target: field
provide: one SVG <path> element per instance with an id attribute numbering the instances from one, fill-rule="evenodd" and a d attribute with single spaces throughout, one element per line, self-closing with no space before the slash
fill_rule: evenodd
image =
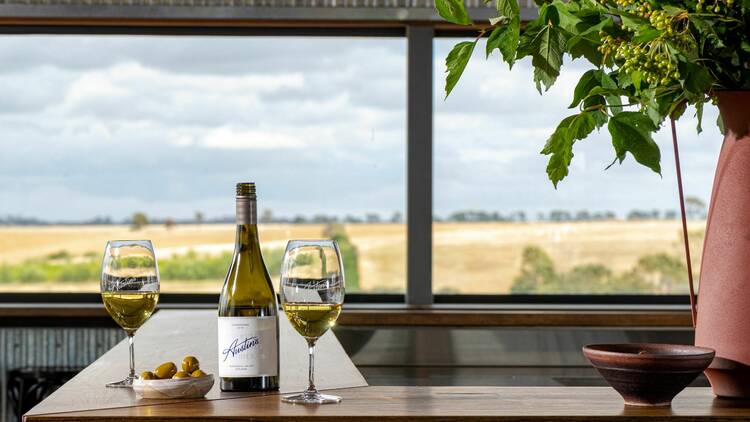
<path id="1" fill-rule="evenodd" d="M 569 282 L 573 275 L 580 278 L 582 269 L 591 272 L 600 267 L 610 272 L 609 280 L 643 266 L 643 257 L 662 256 L 675 274 L 679 274 L 682 247 L 679 221 L 613 221 L 560 223 L 548 222 L 513 223 L 496 222 L 482 223 L 435 223 L 433 235 L 433 283 L 435 292 L 456 293 L 506 293 L 512 290 L 521 273 L 526 274 L 540 264 L 530 259 L 549 259 L 556 275 L 555 283 Z M 230 225 L 179 225 L 169 228 L 159 225 L 150 225 L 136 232 L 125 226 L 74 226 L 0 227 L 0 291 L 96 291 L 99 285 L 94 273 L 106 241 L 110 239 L 151 239 L 156 247 L 159 260 L 164 262 L 162 291 L 217 292 L 222 284 L 220 273 L 226 266 L 224 261 L 233 248 L 234 227 Z M 366 292 L 398 292 L 404 290 L 406 267 L 406 228 L 399 224 L 346 224 L 341 228 L 356 252 L 358 290 Z M 276 266 L 287 240 L 293 238 L 325 238 L 331 230 L 324 225 L 265 224 L 260 227 L 262 245 L 268 266 Z M 89 273 L 84 279 L 63 276 L 56 280 L 28 278 L 24 281 L 10 276 L 2 279 L 3 267 L 7 275 L 30 264 L 47 266 L 48 262 L 67 265 L 88 265 Z M 210 258 L 215 269 L 207 279 L 180 279 L 182 272 L 176 271 L 174 276 L 166 278 L 165 273 L 180 260 L 201 262 Z M 704 221 L 692 221 L 694 255 L 698 257 Z M 273 274 L 279 269 L 269 268 Z"/>

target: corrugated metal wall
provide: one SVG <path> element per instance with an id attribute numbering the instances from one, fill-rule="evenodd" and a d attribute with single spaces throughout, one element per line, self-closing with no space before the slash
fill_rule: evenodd
<path id="1" fill-rule="evenodd" d="M 7 375 L 10 370 L 32 367 L 85 367 L 126 337 L 121 329 L 99 328 L 0 328 L 0 375 L 2 399 L 2 421 L 7 420 Z"/>

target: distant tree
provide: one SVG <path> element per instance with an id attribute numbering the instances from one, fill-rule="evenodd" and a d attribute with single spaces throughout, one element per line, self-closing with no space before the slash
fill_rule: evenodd
<path id="1" fill-rule="evenodd" d="M 367 213 L 365 217 L 365 221 L 368 223 L 379 223 L 381 222 L 381 218 L 379 214 L 373 213 Z"/>
<path id="2" fill-rule="evenodd" d="M 570 221 L 572 218 L 569 212 L 564 210 L 552 210 L 549 214 L 549 220 L 552 221 Z"/>
<path id="3" fill-rule="evenodd" d="M 298 215 L 294 217 L 292 221 L 295 224 L 305 224 L 308 222 L 306 218 L 305 217 L 301 215 Z"/>
<path id="4" fill-rule="evenodd" d="M 575 216 L 575 220 L 582 221 L 587 221 L 592 220 L 592 217 L 588 210 L 581 210 L 577 212 Z"/>
<path id="5" fill-rule="evenodd" d="M 676 216 L 678 216 L 677 212 L 674 210 L 666 210 L 663 215 L 663 219 L 668 220 L 673 220 L 679 218 Z"/>
<path id="6" fill-rule="evenodd" d="M 403 221 L 403 216 L 401 212 L 397 211 L 393 213 L 390 219 L 390 222 L 393 223 L 402 223 Z"/>
<path id="7" fill-rule="evenodd" d="M 204 215 L 203 213 L 199 211 L 195 211 L 194 216 L 194 220 L 197 225 L 201 225 L 204 221 Z"/>
<path id="8" fill-rule="evenodd" d="M 692 219 L 702 219 L 706 217 L 706 205 L 704 201 L 697 197 L 693 196 L 689 196 L 685 198 L 685 205 L 687 218 Z"/>
<path id="9" fill-rule="evenodd" d="M 659 210 L 632 210 L 628 213 L 627 218 L 629 220 L 652 220 L 659 219 L 660 215 Z"/>
<path id="10" fill-rule="evenodd" d="M 355 216 L 349 215 L 348 215 L 344 218 L 344 222 L 354 224 L 358 224 L 363 222 L 364 221 L 360 218 Z"/>
<path id="11" fill-rule="evenodd" d="M 139 230 L 150 223 L 145 213 L 141 212 L 137 212 L 132 215 L 131 220 L 131 225 L 133 230 Z"/>
<path id="12" fill-rule="evenodd" d="M 164 221 L 164 225 L 167 230 L 171 230 L 176 224 L 175 220 L 169 217 L 167 217 Z"/>

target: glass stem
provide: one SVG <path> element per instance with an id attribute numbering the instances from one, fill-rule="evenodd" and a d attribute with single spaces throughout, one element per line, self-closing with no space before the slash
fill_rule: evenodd
<path id="1" fill-rule="evenodd" d="M 128 333 L 129 347 L 129 376 L 127 376 L 131 379 L 135 379 L 134 355 L 134 333 Z"/>
<path id="2" fill-rule="evenodd" d="M 315 340 L 308 340 L 309 362 L 309 385 L 307 391 L 310 392 L 317 392 L 314 383 L 314 356 Z"/>

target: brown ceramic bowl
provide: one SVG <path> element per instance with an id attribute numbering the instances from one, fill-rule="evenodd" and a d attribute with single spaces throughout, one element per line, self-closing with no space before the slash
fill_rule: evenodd
<path id="1" fill-rule="evenodd" d="M 715 355 L 714 349 L 685 345 L 638 343 L 628 344 L 597 344 L 583 347 L 583 352 L 586 357 L 604 378 L 623 398 L 627 405 L 640 406 L 669 406 L 673 398 L 686 387 L 702 372 L 709 366 Z"/>

